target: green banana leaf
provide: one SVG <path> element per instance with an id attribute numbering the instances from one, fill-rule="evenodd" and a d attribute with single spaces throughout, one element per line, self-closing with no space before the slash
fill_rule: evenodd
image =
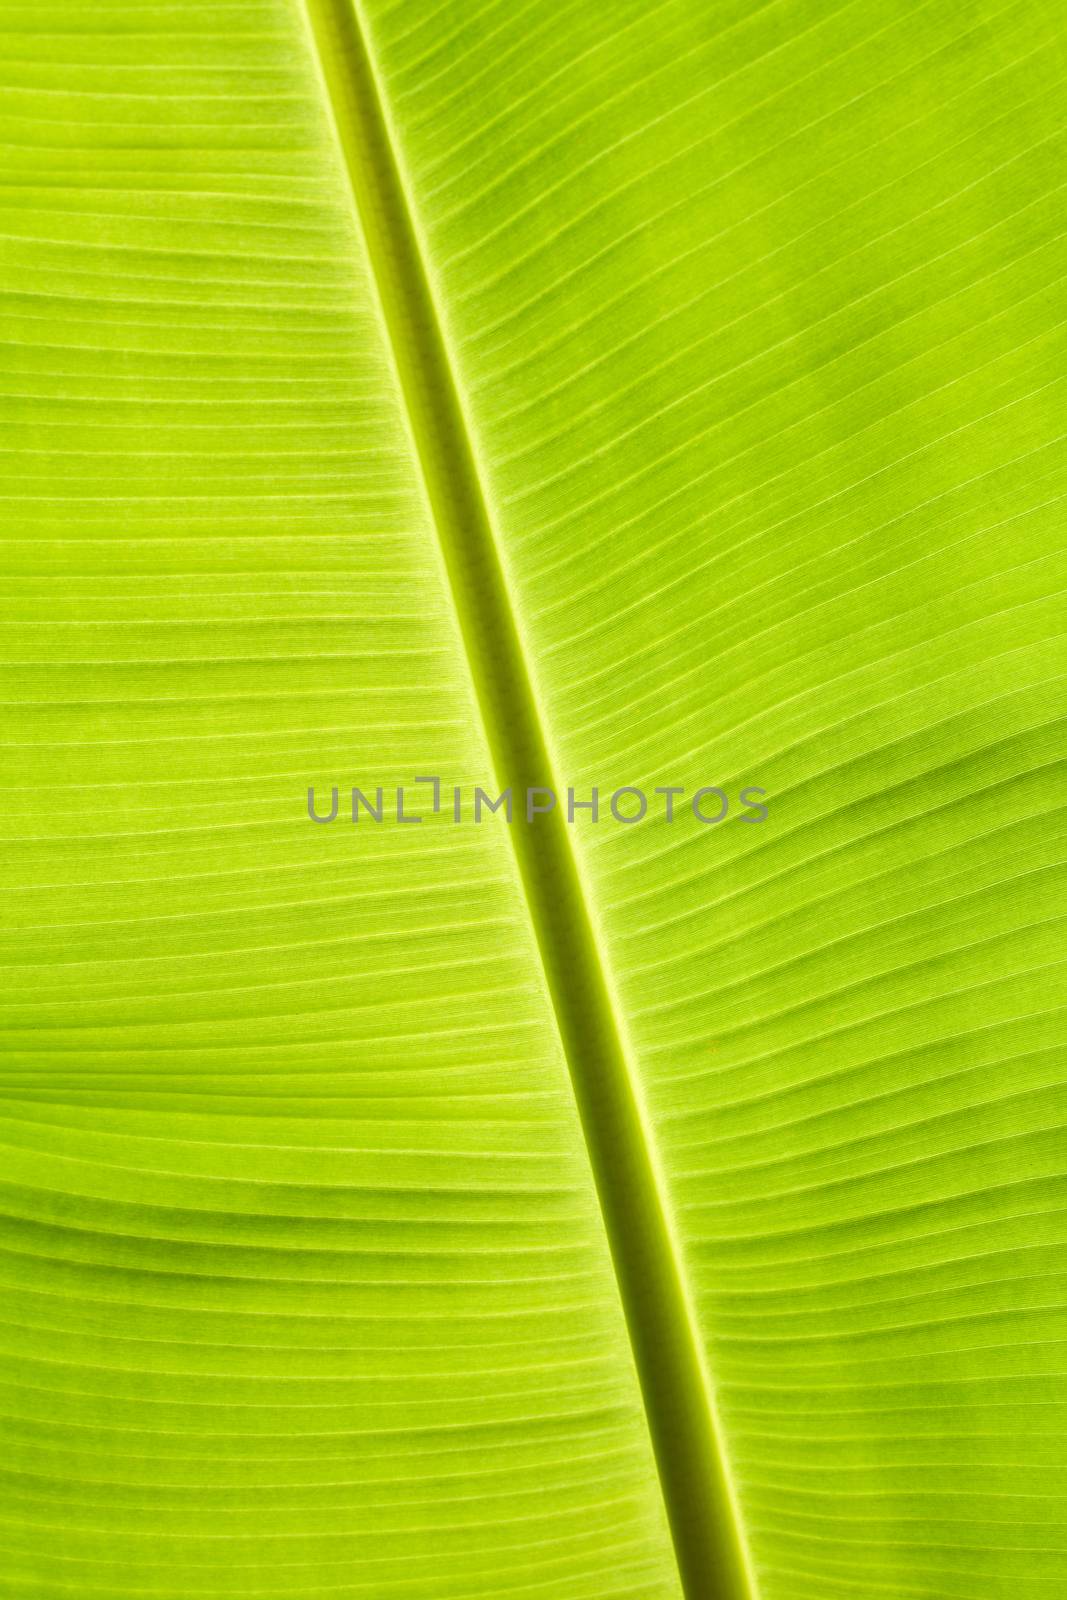
<path id="1" fill-rule="evenodd" d="M 1067 1072 L 1064 1061 L 1065 175 L 1065 14 L 1048 0 L 5 0 L 0 5 L 3 560 L 0 1595 L 26 1600 L 1052 1600 L 1067 1591 Z"/>

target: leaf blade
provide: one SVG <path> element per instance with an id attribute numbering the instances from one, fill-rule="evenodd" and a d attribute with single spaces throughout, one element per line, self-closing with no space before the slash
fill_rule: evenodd
<path id="1" fill-rule="evenodd" d="M 677 1578 L 636 1381 L 567 1079 L 506 842 L 499 829 L 453 829 L 447 813 L 412 827 L 347 820 L 315 828 L 304 812 L 306 786 L 408 784 L 422 770 L 491 788 L 489 763 L 362 255 L 307 51 L 288 7 L 102 9 L 91 17 L 58 3 L 4 52 L 8 73 L 30 83 L 39 138 L 19 155 L 8 213 L 25 244 L 5 265 L 24 353 L 6 393 L 17 455 L 5 455 L 5 489 L 19 506 L 5 565 L 14 618 L 5 632 L 5 916 L 0 1359 L 5 1460 L 0 1527 L 6 1582 L 19 1594 L 441 1595 L 646 1593 L 677 1600 Z M 57 77 L 68 121 L 50 143 Z M 178 58 L 186 67 L 180 96 L 161 94 Z"/>
<path id="2" fill-rule="evenodd" d="M 576 785 L 722 784 L 732 804 L 724 829 L 582 827 L 578 848 L 629 1026 L 765 1597 L 835 1593 L 1041 1594 L 1062 1577 L 1063 1480 L 1052 1464 L 1063 1285 L 1003 1277 L 1011 1253 L 1049 1261 L 1062 1181 L 1063 485 L 1062 19 L 1045 5 L 983 6 L 951 17 L 938 7 L 630 8 L 525 32 L 497 11 L 467 21 L 457 70 L 399 37 L 400 19 L 366 6 L 467 387 L 503 544 L 561 771 Z M 736 804 L 744 784 L 766 786 L 773 807 L 766 831 L 742 826 Z"/>

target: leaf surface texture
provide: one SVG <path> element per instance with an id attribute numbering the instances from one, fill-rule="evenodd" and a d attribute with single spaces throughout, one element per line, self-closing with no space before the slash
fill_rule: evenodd
<path id="1" fill-rule="evenodd" d="M 499 733 L 425 468 L 444 399 L 429 386 L 419 423 L 312 15 L 296 0 L 79 5 L 3 5 L 2 79 L 3 889 L 0 1587 L 6 1595 L 327 1600 L 706 1600 L 675 1557 L 679 1514 L 655 1454 L 657 1396 L 632 1350 L 646 1311 L 624 1271 L 637 1245 L 611 1208 L 611 1155 L 597 1154 L 552 971 L 553 928 L 504 824 L 452 824 L 448 789 L 501 786 Z M 367 55 L 550 772 L 578 792 L 685 785 L 676 819 L 569 827 L 583 913 L 693 1337 L 728 1497 L 707 1502 L 746 1559 L 727 1600 L 1040 1600 L 1065 1585 L 1063 932 L 1064 52 L 1060 9 L 1049 4 L 527 3 L 362 0 L 353 16 Z M 439 773 L 444 807 L 417 826 L 349 820 L 348 789 L 404 786 Z M 732 798 L 724 824 L 698 823 L 687 798 L 705 784 Z M 339 821 L 312 826 L 303 799 L 338 785 Z M 747 827 L 735 799 L 747 784 L 767 791 L 767 822 Z"/>

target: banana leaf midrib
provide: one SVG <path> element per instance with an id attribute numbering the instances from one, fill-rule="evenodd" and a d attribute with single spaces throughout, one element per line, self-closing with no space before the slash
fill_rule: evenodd
<path id="1" fill-rule="evenodd" d="M 712 1380 L 703 1361 L 682 1266 L 609 972 L 572 847 L 558 808 L 528 823 L 519 818 L 509 832 L 575 1095 L 628 1329 L 683 1588 L 689 1600 L 754 1600 L 754 1584 L 716 1412 Z M 303 0 L 324 96 L 369 258 L 383 321 L 497 781 L 520 796 L 534 786 L 560 791 L 494 532 L 487 495 L 373 62 L 359 19 L 350 0 Z"/>

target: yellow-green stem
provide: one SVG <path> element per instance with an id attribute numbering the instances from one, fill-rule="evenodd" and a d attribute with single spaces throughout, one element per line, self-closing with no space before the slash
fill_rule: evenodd
<path id="1" fill-rule="evenodd" d="M 752 1581 L 722 1448 L 715 1407 L 654 1156 L 604 962 L 565 822 L 559 807 L 526 823 L 520 806 L 510 833 L 570 1072 L 625 1313 L 686 1600 L 754 1600 Z M 370 261 L 498 780 L 518 798 L 535 786 L 559 794 L 471 439 L 388 126 L 370 49 L 351 0 L 305 0 L 312 34 Z"/>

